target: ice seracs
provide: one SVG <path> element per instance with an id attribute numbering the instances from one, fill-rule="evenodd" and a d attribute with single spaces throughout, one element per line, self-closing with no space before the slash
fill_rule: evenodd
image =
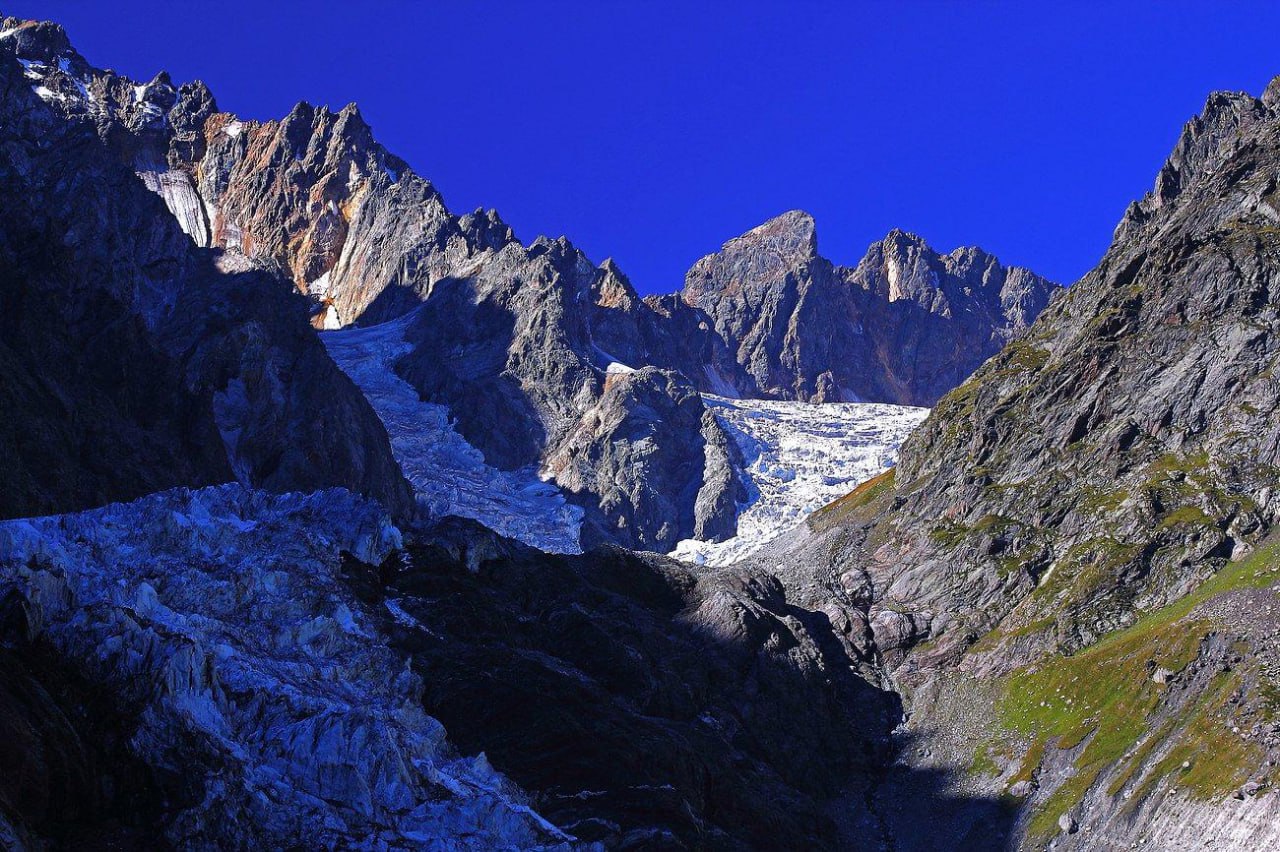
<path id="1" fill-rule="evenodd" d="M 719 543 L 690 540 L 681 541 L 672 555 L 682 559 L 717 566 L 743 559 L 801 522 L 809 514 L 895 463 L 898 446 L 929 412 L 926 408 L 870 403 L 809 403 L 790 401 L 739 400 L 704 395 L 705 402 L 712 408 L 741 450 L 749 496 L 747 504 L 740 508 L 736 537 Z"/>
<path id="2" fill-rule="evenodd" d="M 479 756 L 462 757 L 446 742 L 444 728 L 417 704 L 423 683 L 388 639 L 397 611 L 360 600 L 342 576 L 343 552 L 376 565 L 401 545 L 401 534 L 378 505 L 341 490 L 276 496 L 230 484 L 193 491 L 178 489 L 84 513 L 0 522 L 0 587 L 19 600 L 31 632 L 78 666 L 94 690 L 134 707 L 124 733 L 131 753 L 162 776 L 180 769 L 200 795 L 174 802 L 154 832 L 174 848 L 322 848 L 411 849 L 443 843 L 458 849 L 520 849 L 559 846 L 569 839 L 531 810 L 521 792 Z M 8 816 L 0 813 L 1 839 Z"/>

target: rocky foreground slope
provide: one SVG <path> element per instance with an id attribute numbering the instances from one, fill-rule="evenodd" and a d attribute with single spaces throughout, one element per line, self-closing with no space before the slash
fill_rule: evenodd
<path id="1" fill-rule="evenodd" d="M 942 401 L 903 447 L 899 467 L 811 518 L 808 534 L 767 557 L 802 604 L 829 594 L 866 628 L 862 646 L 909 702 L 912 733 L 923 741 L 906 763 L 960 772 L 971 790 L 1007 795 L 1019 808 L 1017 831 L 1025 847 L 1102 848 L 1271 848 L 1279 842 L 1274 767 L 1280 756 L 1276 643 L 1280 609 L 1280 561 L 1272 544 L 1277 515 L 1280 304 L 1275 293 L 1280 254 L 1276 184 L 1280 161 L 1280 81 L 1258 97 L 1216 93 L 1187 127 L 1149 195 L 1129 209 L 1100 265 L 1049 307 L 1031 328 Z"/>
<path id="2" fill-rule="evenodd" d="M 767 837 L 772 848 L 825 849 L 880 830 L 865 801 L 899 712 L 894 697 L 859 678 L 825 617 L 789 605 L 776 582 L 731 572 L 697 576 L 675 561 L 613 549 L 576 557 L 550 556 L 454 521 L 401 551 L 402 535 L 379 507 L 342 490 L 277 496 L 229 485 L 194 491 L 180 489 L 80 514 L 0 522 L 0 836 L 8 848 L 295 848 L 751 848 Z"/>

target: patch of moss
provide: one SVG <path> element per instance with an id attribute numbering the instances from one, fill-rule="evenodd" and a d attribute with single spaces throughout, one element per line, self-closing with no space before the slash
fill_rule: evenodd
<path id="1" fill-rule="evenodd" d="M 1047 364 L 1050 354 L 1047 350 L 1037 348 L 1033 346 L 1025 339 L 1017 339 L 1007 344 L 1001 353 L 1000 364 L 1000 372 L 1007 374 L 1038 371 Z"/>
<path id="2" fill-rule="evenodd" d="M 1109 537 L 1100 537 L 1073 546 L 1045 573 L 1032 596 L 1042 599 L 1056 599 L 1060 593 L 1069 590 L 1072 600 L 1082 600 L 1087 598 L 1091 592 L 1110 580 L 1140 555 L 1142 549 L 1139 545 L 1122 542 Z"/>
<path id="3" fill-rule="evenodd" d="M 969 771 L 973 776 L 982 776 L 991 777 L 1000 775 L 1000 769 L 992 755 L 990 744 L 983 743 L 977 748 L 970 766 Z"/>
<path id="4" fill-rule="evenodd" d="M 1280 541 L 1270 541 L 1245 560 L 1228 565 L 1178 601 L 1141 617 L 1134 625 L 1111 634 L 1075 656 L 1058 656 L 1009 675 L 996 710 L 1004 728 L 1032 738 L 1041 751 L 1050 744 L 1065 749 L 1085 745 L 1075 763 L 1076 773 L 1039 807 L 1028 823 L 1029 839 L 1043 840 L 1057 832 L 1057 818 L 1080 801 L 1106 768 L 1125 762 L 1121 776 L 1107 788 L 1111 796 L 1120 792 L 1158 744 L 1176 735 L 1176 746 L 1143 780 L 1139 795 L 1149 792 L 1160 778 L 1177 773 L 1173 783 L 1202 798 L 1220 795 L 1239 785 L 1261 756 L 1260 749 L 1231 732 L 1225 703 L 1239 678 L 1217 685 L 1173 724 L 1167 723 L 1137 746 L 1149 729 L 1165 688 L 1150 677 L 1153 667 L 1179 672 L 1196 658 L 1208 624 L 1186 618 L 1200 603 L 1235 589 L 1271 585 L 1276 578 L 1272 570 L 1280 558 Z M 1029 778 L 1034 765 L 1019 772 Z"/>
<path id="5" fill-rule="evenodd" d="M 1189 525 L 1214 526 L 1213 519 L 1197 506 L 1182 506 L 1168 513 L 1160 519 L 1160 529 L 1167 529 L 1179 526 Z"/>
<path id="6" fill-rule="evenodd" d="M 1120 506 L 1131 494 L 1125 489 L 1106 490 L 1086 485 L 1082 490 L 1081 508 L 1086 511 L 1106 514 L 1112 512 Z"/>
<path id="7" fill-rule="evenodd" d="M 1075 656 L 1055 658 L 1039 670 L 1025 670 L 1010 676 L 999 710 L 1002 723 L 1009 728 L 1066 750 L 1085 744 L 1075 763 L 1076 773 L 1046 800 L 1029 822 L 1029 834 L 1038 837 L 1056 833 L 1058 817 L 1078 803 L 1104 770 L 1121 759 L 1148 728 L 1148 719 L 1156 709 L 1164 687 L 1149 677 L 1152 664 L 1178 672 L 1196 658 L 1203 632 L 1183 625 L 1166 625 L 1159 630 L 1134 632 L 1123 640 L 1095 646 Z"/>
<path id="8" fill-rule="evenodd" d="M 1170 778 L 1174 786 L 1185 790 L 1191 797 L 1202 800 L 1212 799 L 1243 783 L 1265 755 L 1260 747 L 1246 741 L 1230 730 L 1228 699 L 1239 686 L 1240 678 L 1235 673 L 1223 672 L 1218 674 L 1214 684 L 1184 717 L 1185 725 L 1177 734 L 1173 747 L 1149 772 L 1131 799 L 1135 805 L 1143 800 L 1162 778 Z"/>
<path id="9" fill-rule="evenodd" d="M 806 521 L 811 529 L 819 532 L 828 530 L 841 523 L 853 519 L 858 510 L 863 509 L 882 497 L 892 493 L 895 479 L 895 469 L 890 469 L 860 484 L 850 493 L 820 508 L 811 514 Z"/>
<path id="10" fill-rule="evenodd" d="M 954 521 L 947 520 L 931 529 L 929 535 L 931 540 L 944 547 L 954 547 L 966 538 L 971 531 L 969 527 Z"/>

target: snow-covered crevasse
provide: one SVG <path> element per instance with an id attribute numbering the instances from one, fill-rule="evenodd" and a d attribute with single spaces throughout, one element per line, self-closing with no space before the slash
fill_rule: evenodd
<path id="1" fill-rule="evenodd" d="M 672 556 L 717 567 L 745 558 L 799 523 L 810 513 L 852 490 L 858 484 L 894 464 L 899 445 L 928 414 L 929 409 L 876 403 L 809 403 L 790 401 L 739 400 L 703 395 L 742 452 L 749 499 L 740 509 L 736 536 L 721 543 L 686 540 L 679 543 Z"/>
<path id="2" fill-rule="evenodd" d="M 342 490 L 277 496 L 229 484 L 193 491 L 179 489 L 72 515 L 0 523 L 0 591 L 19 597 L 29 625 L 100 690 L 135 710 L 136 730 L 123 732 L 133 752 L 146 764 L 185 775 L 202 797 L 189 802 L 178 796 L 159 830 L 177 848 L 411 848 L 518 849 L 561 844 L 567 838 L 531 811 L 519 790 L 489 767 L 484 757 L 460 758 L 447 743 L 443 727 L 416 703 L 422 686 L 404 654 L 391 648 L 387 639 L 396 611 L 359 600 L 341 576 L 341 552 L 378 563 L 400 544 L 400 534 L 379 506 Z"/>
<path id="3" fill-rule="evenodd" d="M 405 316 L 376 326 L 325 332 L 320 336 L 333 360 L 361 389 L 388 431 L 393 454 L 427 510 L 435 517 L 450 515 L 475 519 L 500 534 L 553 553 L 579 553 L 583 509 L 569 504 L 556 486 L 540 480 L 535 469 L 504 472 L 486 464 L 483 455 L 453 428 L 448 407 L 423 401 L 413 387 L 394 372 L 395 361 L 411 348 L 403 337 L 416 312 Z"/>

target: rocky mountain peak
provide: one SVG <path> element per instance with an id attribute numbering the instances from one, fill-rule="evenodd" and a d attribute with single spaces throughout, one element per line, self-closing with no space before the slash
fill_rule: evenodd
<path id="1" fill-rule="evenodd" d="M 723 295 L 733 296 L 739 294 L 753 301 L 769 289 L 781 285 L 788 274 L 796 272 L 818 257 L 816 228 L 812 215 L 800 210 L 792 210 L 776 217 L 725 243 L 720 251 L 706 256 L 696 262 L 686 275 L 683 297 L 688 304 L 705 308 Z"/>
<path id="2" fill-rule="evenodd" d="M 5 17 L 0 22 L 0 38 L 13 40 L 18 55 L 28 59 L 50 62 L 65 54 L 73 52 L 70 41 L 63 27 L 53 22 L 28 20 L 15 17 Z"/>
<path id="3" fill-rule="evenodd" d="M 635 309 L 641 301 L 630 280 L 612 258 L 607 258 L 600 266 L 601 275 L 592 284 L 592 301 L 600 307 L 628 311 Z"/>

